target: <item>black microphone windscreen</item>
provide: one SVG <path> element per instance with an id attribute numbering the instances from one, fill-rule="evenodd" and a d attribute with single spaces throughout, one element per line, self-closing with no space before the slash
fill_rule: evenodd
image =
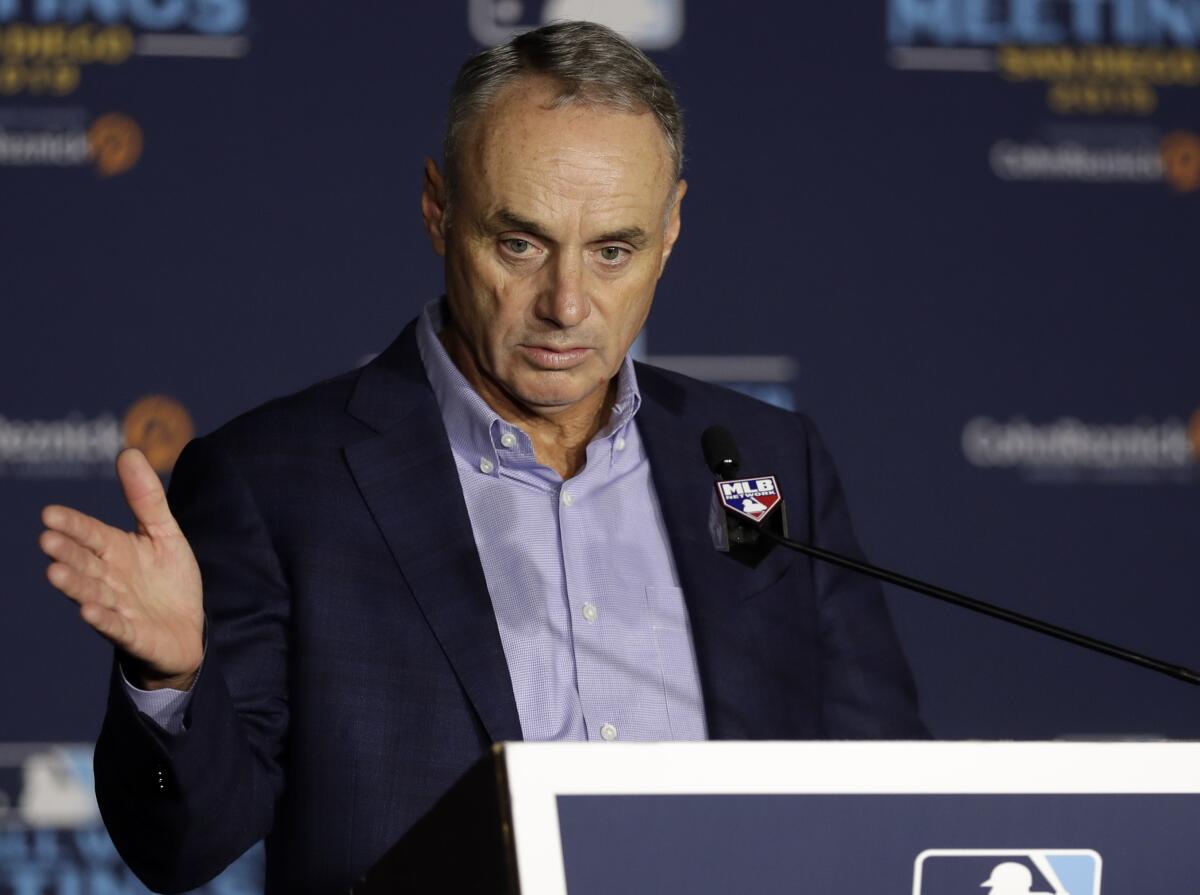
<path id="1" fill-rule="evenodd" d="M 735 475 L 740 466 L 740 453 L 732 433 L 724 426 L 713 426 L 705 429 L 701 436 L 701 445 L 706 464 L 718 477 L 727 477 Z"/>

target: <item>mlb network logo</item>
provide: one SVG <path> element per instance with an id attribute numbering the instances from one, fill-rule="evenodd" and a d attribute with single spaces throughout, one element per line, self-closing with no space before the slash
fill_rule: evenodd
<path id="1" fill-rule="evenodd" d="M 1100 895 L 1101 857 L 1095 850 L 1071 849 L 1003 849 L 981 850 L 957 849 L 930 849 L 921 853 L 915 861 L 913 895 L 959 895 L 970 892 L 986 895 Z"/>
<path id="2" fill-rule="evenodd" d="M 723 505 L 737 513 L 757 523 L 761 521 L 780 502 L 780 495 L 775 477 L 767 477 L 717 482 L 718 495 Z"/>

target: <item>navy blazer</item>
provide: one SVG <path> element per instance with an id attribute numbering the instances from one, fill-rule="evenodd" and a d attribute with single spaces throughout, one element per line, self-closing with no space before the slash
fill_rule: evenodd
<path id="1" fill-rule="evenodd" d="M 181 892 L 204 883 L 259 839 L 267 838 L 268 893 L 343 892 L 497 741 L 521 739 L 520 725 L 504 655 L 447 436 L 410 327 L 368 366 L 254 410 L 189 445 L 176 466 L 169 490 L 171 505 L 200 562 L 209 624 L 205 664 L 193 690 L 183 735 L 167 735 L 136 711 L 115 674 L 95 759 L 97 791 L 105 823 L 124 859 L 152 889 Z M 744 473 L 777 475 L 794 537 L 837 551 L 859 554 L 834 468 L 809 420 L 735 393 L 642 364 L 636 370 L 643 401 L 637 416 L 690 616 L 709 732 L 712 739 L 918 738 L 924 736 L 910 676 L 876 583 L 779 549 L 753 570 L 715 551 L 707 525 L 713 480 L 699 449 L 701 432 L 713 423 L 729 426 L 742 446 Z"/>

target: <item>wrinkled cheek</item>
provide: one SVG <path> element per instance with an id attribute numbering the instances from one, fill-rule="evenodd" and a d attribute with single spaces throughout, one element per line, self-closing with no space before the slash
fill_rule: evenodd
<path id="1" fill-rule="evenodd" d="M 476 345 L 483 346 L 482 338 L 491 327 L 490 320 L 494 315 L 495 301 L 494 287 L 481 273 L 475 265 L 467 263 L 457 265 L 451 268 L 451 278 L 453 282 L 455 298 L 454 305 L 461 327 Z"/>

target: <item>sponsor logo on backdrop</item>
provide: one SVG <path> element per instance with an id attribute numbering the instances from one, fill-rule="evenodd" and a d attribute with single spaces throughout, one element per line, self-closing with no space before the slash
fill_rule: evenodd
<path id="1" fill-rule="evenodd" d="M 962 429 L 961 444 L 965 458 L 973 467 L 991 470 L 1012 470 L 1033 481 L 1107 481 L 1115 483 L 1180 483 L 1200 481 L 1200 410 L 1187 422 L 1181 416 L 1159 420 L 1141 419 L 1126 423 L 1084 421 L 1070 416 L 1046 422 L 1035 422 L 1019 416 L 1002 421 L 983 416 L 970 419 Z"/>
<path id="2" fill-rule="evenodd" d="M 196 433 L 189 414 L 183 405 L 175 399 L 162 395 L 152 395 L 140 399 L 131 406 L 125 415 L 123 429 L 125 446 L 139 448 L 146 456 L 153 468 L 162 475 L 170 472 L 183 449 Z"/>
<path id="3" fill-rule="evenodd" d="M 504 42 L 517 34 L 556 20 L 568 19 L 593 21 L 611 27 L 644 49 L 659 50 L 674 46 L 682 36 L 684 24 L 684 4 L 682 0 L 571 0 L 468 0 L 468 21 L 471 34 L 480 44 L 491 46 Z"/>
<path id="4" fill-rule="evenodd" d="M 26 117 L 18 110 L 0 116 L 0 165 L 11 167 L 93 167 L 100 176 L 107 177 L 124 173 L 133 167 L 141 156 L 143 141 L 141 128 L 133 118 L 120 113 L 107 113 L 89 121 L 87 112 L 75 109 L 70 115 L 56 116 L 37 115 Z"/>
<path id="5" fill-rule="evenodd" d="M 1186 131 L 1174 131 L 1160 138 L 1156 131 L 1145 132 L 1143 128 L 1130 128 L 1103 136 L 1096 131 L 1076 126 L 1046 127 L 1043 137 L 1030 141 L 999 140 L 991 146 L 989 160 L 992 170 L 999 179 L 1011 181 L 1045 181 L 1105 183 L 1164 183 L 1177 192 L 1188 193 L 1200 188 L 1200 136 Z"/>
<path id="6" fill-rule="evenodd" d="M 194 435 L 194 426 L 186 407 L 174 399 L 160 394 L 142 397 L 130 407 L 122 419 L 108 411 L 89 417 L 77 411 L 58 419 L 19 420 L 0 415 L 0 477 L 27 479 L 113 478 L 115 457 L 125 447 L 137 447 L 145 453 L 154 468 L 161 474 L 169 474 L 183 447 Z"/>
<path id="7" fill-rule="evenodd" d="M 889 59 L 894 68 L 939 77 L 963 73 L 1000 80 L 1012 90 L 1033 96 L 1050 117 L 1026 134 L 1001 136 L 989 145 L 986 158 L 994 175 L 1001 180 L 1164 185 L 1182 194 L 1200 190 L 1200 134 L 1158 126 L 1149 116 L 1170 114 L 1172 103 L 1193 105 L 1200 82 L 1200 0 L 997 0 L 887 0 Z M 1180 120 L 1194 121 L 1187 113 Z"/>
<path id="8" fill-rule="evenodd" d="M 105 893 L 128 895 L 147 892 L 122 861 L 102 825 L 94 795 L 91 744 L 0 744 L 0 893 L 20 895 L 99 895 Z M 197 891 L 209 895 L 249 895 L 262 892 L 264 863 L 262 848 L 257 846 L 232 865 L 224 874 Z"/>
<path id="9" fill-rule="evenodd" d="M 100 116 L 92 123 L 87 132 L 87 141 L 91 156 L 100 175 L 109 176 L 125 172 L 137 162 L 142 150 L 142 132 L 137 123 L 130 117 L 117 113 L 111 113 Z"/>
<path id="10" fill-rule="evenodd" d="M 0 0 L 0 101 L 29 101 L 0 110 L 0 166 L 68 168 L 93 166 L 102 177 L 128 172 L 144 149 L 142 128 L 132 116 L 112 109 L 91 110 L 72 100 L 81 87 L 102 84 L 112 69 L 128 69 L 137 76 L 159 75 L 169 59 L 183 57 L 223 60 L 236 59 L 248 54 L 249 0 L 24 0 Z"/>
<path id="11" fill-rule="evenodd" d="M 1162 142 L 1162 158 L 1165 175 L 1169 183 L 1180 192 L 1190 192 L 1200 188 L 1200 136 L 1193 133 L 1179 131 L 1167 135 Z"/>
<path id="12" fill-rule="evenodd" d="M 920 854 L 914 862 L 913 895 L 960 895 L 967 892 L 980 892 L 992 895 L 1101 895 L 1102 858 L 1095 850 L 1070 849 L 931 849 Z"/>

